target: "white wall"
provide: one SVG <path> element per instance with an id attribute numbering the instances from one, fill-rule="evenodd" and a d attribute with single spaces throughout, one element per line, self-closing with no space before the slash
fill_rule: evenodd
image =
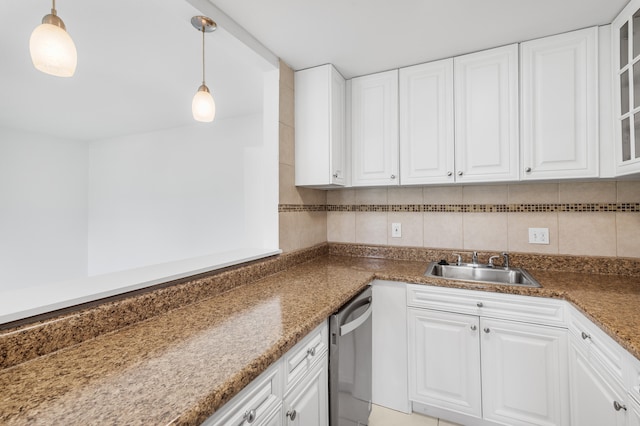
<path id="1" fill-rule="evenodd" d="M 0 128 L 0 291 L 35 285 L 45 281 L 52 282 L 83 277 L 87 275 L 87 201 L 88 149 L 86 142 L 64 140 L 40 134 L 4 128 Z"/>
<path id="2" fill-rule="evenodd" d="M 247 173 L 245 153 L 259 151 L 263 141 L 262 126 L 262 114 L 243 117 L 218 120 L 209 125 L 196 123 L 192 126 L 92 142 L 89 148 L 89 191 L 88 274 L 94 275 L 187 258 L 244 247 L 251 243 L 251 234 L 246 233 L 244 210 L 261 207 L 250 205 L 252 199 L 245 199 L 245 178 L 253 173 Z M 258 182 L 247 182 L 249 187 Z"/>

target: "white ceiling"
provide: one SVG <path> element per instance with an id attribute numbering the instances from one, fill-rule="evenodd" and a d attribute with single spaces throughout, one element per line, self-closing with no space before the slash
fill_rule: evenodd
<path id="1" fill-rule="evenodd" d="M 50 0 L 0 0 L 0 13 L 4 21 L 0 27 L 0 125 L 79 140 L 92 140 L 195 124 L 191 114 L 191 101 L 201 82 L 201 34 L 190 25 L 191 16 L 202 14 L 185 0 L 62 0 L 57 2 L 57 9 L 76 45 L 78 53 L 78 64 L 75 76 L 68 79 L 50 76 L 35 70 L 29 57 L 29 36 L 52 6 Z M 216 100 L 217 119 L 260 112 L 262 103 L 264 60 L 220 27 L 216 32 L 206 34 L 207 59 L 206 81 Z"/>
<path id="2" fill-rule="evenodd" d="M 346 78 L 352 77 L 453 56 L 595 25 L 609 24 L 629 0 L 259 0 L 210 0 L 276 54 L 296 70 L 332 62 Z"/>

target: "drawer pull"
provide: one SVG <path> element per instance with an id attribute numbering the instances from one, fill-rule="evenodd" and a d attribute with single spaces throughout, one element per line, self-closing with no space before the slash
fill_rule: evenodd
<path id="1" fill-rule="evenodd" d="M 244 413 L 243 420 L 247 422 L 249 424 L 253 423 L 256 417 L 256 410 L 254 409 L 250 410 L 249 410 Z"/>
<path id="2" fill-rule="evenodd" d="M 482 308 L 483 306 L 483 302 L 477 302 L 477 304 L 476 304 L 478 308 Z"/>
<path id="3" fill-rule="evenodd" d="M 625 405 L 621 405 L 618 401 L 614 401 L 613 404 L 615 410 L 618 411 L 622 410 L 627 411 L 627 407 Z"/>
<path id="4" fill-rule="evenodd" d="M 485 329 L 484 327 L 484 332 L 486 333 L 490 333 L 490 328 L 486 327 Z"/>
<path id="5" fill-rule="evenodd" d="M 295 409 L 287 411 L 286 416 L 287 418 L 288 416 L 291 421 L 295 420 L 297 414 Z"/>
<path id="6" fill-rule="evenodd" d="M 472 325 L 471 324 L 470 329 L 473 331 L 477 330 L 477 326 L 476 325 Z"/>
<path id="7" fill-rule="evenodd" d="M 584 340 L 589 339 L 592 337 L 587 333 L 583 331 L 582 333 L 581 331 L 581 336 Z"/>
<path id="8" fill-rule="evenodd" d="M 307 356 L 308 355 L 312 357 L 315 356 L 316 352 L 316 348 L 314 347 L 310 347 L 312 348 L 308 348 L 307 352 Z"/>

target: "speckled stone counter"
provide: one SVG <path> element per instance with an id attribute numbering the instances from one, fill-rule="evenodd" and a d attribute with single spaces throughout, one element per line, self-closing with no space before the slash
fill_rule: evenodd
<path id="1" fill-rule="evenodd" d="M 0 424 L 17 425 L 58 424 L 73 425 L 102 424 L 199 424 L 224 404 L 328 316 L 375 278 L 398 281 L 566 299 L 575 304 L 631 353 L 640 358 L 640 279 L 636 277 L 530 270 L 544 287 L 540 289 L 472 284 L 423 277 L 426 262 L 364 258 L 326 255 L 256 281 L 175 309 L 52 353 L 0 370 Z"/>

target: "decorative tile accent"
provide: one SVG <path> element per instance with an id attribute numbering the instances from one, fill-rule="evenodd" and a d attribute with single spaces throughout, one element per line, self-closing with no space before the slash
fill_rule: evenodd
<path id="1" fill-rule="evenodd" d="M 303 206 L 281 205 L 281 209 L 286 207 L 287 209 L 299 207 L 303 209 L 308 208 L 324 208 L 328 211 L 345 212 L 422 212 L 443 213 L 447 212 L 456 213 L 534 213 L 567 212 L 583 213 L 590 212 L 640 212 L 640 203 L 566 203 L 564 204 L 421 204 L 409 204 L 403 205 L 397 204 L 375 205 L 337 205 L 315 206 Z M 285 210 L 289 211 L 322 211 L 320 210 Z"/>
<path id="2" fill-rule="evenodd" d="M 295 212 L 323 212 L 327 211 L 326 205 L 311 205 L 289 204 L 279 204 L 278 209 L 278 213 Z"/>

